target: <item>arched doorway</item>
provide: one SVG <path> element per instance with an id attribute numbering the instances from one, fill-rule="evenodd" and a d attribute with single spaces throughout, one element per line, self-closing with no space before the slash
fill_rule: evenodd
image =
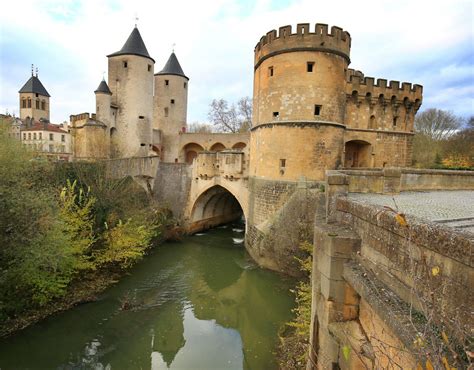
<path id="1" fill-rule="evenodd" d="M 246 144 L 242 142 L 239 142 L 235 144 L 232 147 L 232 149 L 243 150 L 246 146 Z"/>
<path id="2" fill-rule="evenodd" d="M 196 143 L 188 143 L 183 147 L 182 151 L 184 154 L 184 161 L 188 164 L 192 164 L 198 153 L 204 151 L 204 148 L 200 145 Z"/>
<path id="3" fill-rule="evenodd" d="M 365 141 L 361 140 L 352 140 L 345 143 L 345 149 L 344 168 L 365 167 L 372 167 L 372 160 L 371 156 L 372 152 L 372 148 L 371 144 Z"/>
<path id="4" fill-rule="evenodd" d="M 219 152 L 225 150 L 226 148 L 222 143 L 218 142 L 218 143 L 213 144 L 210 149 L 210 151 L 217 152 Z"/>
<path id="5" fill-rule="evenodd" d="M 241 218 L 244 214 L 241 206 L 238 200 L 230 191 L 219 185 L 215 185 L 205 191 L 198 197 L 194 203 L 191 214 L 190 223 L 188 230 L 191 233 L 206 229 L 237 220 Z"/>

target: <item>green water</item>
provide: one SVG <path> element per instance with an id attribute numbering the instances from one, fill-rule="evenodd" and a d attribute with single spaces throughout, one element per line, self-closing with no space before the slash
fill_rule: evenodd
<path id="1" fill-rule="evenodd" d="M 167 243 L 159 247 L 116 285 L 104 293 L 97 302 L 85 304 L 54 316 L 11 337 L 0 341 L 0 369 L 175 369 L 276 369 L 275 356 L 278 328 L 290 318 L 293 299 L 289 291 L 292 282 L 278 274 L 258 268 L 246 253 L 242 244 L 243 234 L 241 225 L 229 225 L 187 238 L 179 243 Z M 133 303 L 131 310 L 120 310 L 122 297 Z"/>

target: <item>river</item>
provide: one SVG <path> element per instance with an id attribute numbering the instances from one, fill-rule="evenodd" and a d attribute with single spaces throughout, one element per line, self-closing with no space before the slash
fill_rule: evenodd
<path id="1" fill-rule="evenodd" d="M 260 370 L 277 368 L 275 356 L 279 328 L 290 319 L 294 298 L 289 291 L 294 282 L 276 273 L 258 268 L 245 251 L 243 244 L 243 225 L 225 225 L 187 238 L 180 242 L 168 242 L 158 247 L 117 284 L 103 293 L 98 301 L 78 306 L 68 311 L 55 315 L 0 342 L 0 370 L 16 369 L 134 369 L 237 369 Z M 125 301 L 130 308 L 121 309 Z"/>

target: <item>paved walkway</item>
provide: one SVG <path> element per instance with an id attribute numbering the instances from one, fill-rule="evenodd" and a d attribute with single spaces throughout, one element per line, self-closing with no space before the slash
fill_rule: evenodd
<path id="1" fill-rule="evenodd" d="M 431 191 L 427 192 L 404 192 L 396 195 L 350 193 L 349 196 L 354 199 L 361 200 L 374 204 L 389 206 L 395 209 L 406 214 L 410 214 L 433 221 L 442 223 L 449 226 L 469 231 L 474 233 L 474 191 Z"/>

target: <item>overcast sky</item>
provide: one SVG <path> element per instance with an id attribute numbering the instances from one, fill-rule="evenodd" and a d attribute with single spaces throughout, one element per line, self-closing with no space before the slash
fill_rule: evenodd
<path id="1" fill-rule="evenodd" d="M 39 77 L 51 96 L 51 122 L 58 123 L 69 119 L 70 114 L 95 111 L 94 92 L 107 68 L 107 55 L 120 49 L 134 27 L 134 17 L 138 15 L 138 27 L 150 54 L 156 60 L 155 72 L 161 70 L 169 56 L 173 45 L 184 72 L 190 77 L 189 90 L 188 122 L 206 121 L 209 102 L 215 98 L 223 98 L 235 103 L 241 96 L 252 96 L 253 62 L 253 48 L 263 34 L 284 25 L 302 23 L 323 23 L 340 26 L 352 35 L 351 68 L 360 70 L 367 76 L 417 83 L 424 86 L 423 109 L 434 107 L 449 110 L 466 117 L 474 114 L 474 29 L 473 2 L 469 0 L 422 1 L 418 0 L 331 1 L 307 0 L 157 0 L 153 1 L 143 0 L 5 0 L 0 16 L 0 113 L 18 113 L 18 91 L 31 75 L 30 67 L 33 62 L 39 69 Z"/>

